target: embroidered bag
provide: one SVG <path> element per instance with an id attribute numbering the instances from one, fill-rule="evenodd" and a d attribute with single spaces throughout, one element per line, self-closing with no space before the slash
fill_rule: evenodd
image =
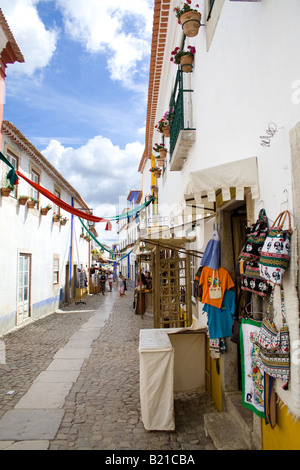
<path id="1" fill-rule="evenodd" d="M 260 367 L 265 373 L 274 378 L 282 380 L 286 383 L 283 386 L 284 390 L 288 388 L 290 367 L 290 359 L 289 355 L 290 351 L 289 336 L 289 332 L 285 317 L 284 294 L 282 286 L 280 285 L 282 322 L 282 328 L 278 331 L 275 324 L 267 319 L 263 320 L 259 333 L 257 336 L 256 343 L 259 349 L 258 358 L 260 365 Z M 273 288 L 270 299 L 270 306 L 273 301 L 274 295 L 274 290 Z"/>
<path id="2" fill-rule="evenodd" d="M 241 289 L 250 292 L 255 293 L 261 296 L 266 297 L 268 289 L 268 284 L 266 280 L 260 276 L 259 263 L 257 259 L 253 261 L 245 261 L 245 271 L 241 279 Z"/>
<path id="3" fill-rule="evenodd" d="M 209 291 L 210 299 L 218 299 L 222 298 L 222 290 L 219 284 L 218 275 L 216 280 L 217 281 L 217 285 L 214 285 L 214 279 L 215 281 L 214 275 L 215 271 L 213 271 L 213 276 L 210 288 L 209 287 Z"/>
<path id="4" fill-rule="evenodd" d="M 289 264 L 290 258 L 291 237 L 292 233 L 291 224 L 291 219 L 289 211 L 282 211 L 277 218 L 270 229 L 262 249 L 259 261 L 260 273 L 261 277 L 274 284 L 281 285 L 283 275 Z M 287 230 L 283 230 L 284 223 L 288 216 L 289 226 Z"/>
<path id="5" fill-rule="evenodd" d="M 239 258 L 246 260 L 250 260 L 259 259 L 261 249 L 265 241 L 268 231 L 268 220 L 266 214 L 265 209 L 261 209 L 259 213 L 257 221 L 252 226 L 249 233 L 247 234 L 246 241 L 242 250 Z"/>

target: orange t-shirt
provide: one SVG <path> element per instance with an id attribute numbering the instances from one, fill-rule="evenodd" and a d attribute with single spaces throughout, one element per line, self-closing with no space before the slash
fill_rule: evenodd
<path id="1" fill-rule="evenodd" d="M 225 268 L 221 267 L 216 271 L 208 267 L 203 267 L 199 283 L 203 290 L 202 298 L 202 302 L 216 307 L 221 309 L 224 294 L 226 290 L 228 290 L 235 286 L 228 272 Z M 222 293 L 221 299 L 211 299 L 209 291 L 213 278 L 214 280 L 213 285 L 216 286 L 220 285 Z"/>

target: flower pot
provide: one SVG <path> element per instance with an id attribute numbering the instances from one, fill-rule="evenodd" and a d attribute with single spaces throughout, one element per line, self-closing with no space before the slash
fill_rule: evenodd
<path id="1" fill-rule="evenodd" d="M 19 197 L 19 204 L 22 205 L 26 205 L 27 200 L 28 202 L 28 197 Z"/>
<path id="2" fill-rule="evenodd" d="M 156 157 L 156 162 L 158 167 L 163 167 L 164 162 L 164 158 L 160 157 Z"/>
<path id="3" fill-rule="evenodd" d="M 60 217 L 56 215 L 54 215 L 53 218 L 53 222 L 59 222 L 60 221 Z"/>
<path id="4" fill-rule="evenodd" d="M 49 210 L 50 209 L 45 208 L 41 208 L 41 215 L 47 215 Z"/>
<path id="5" fill-rule="evenodd" d="M 64 220 L 60 220 L 60 225 L 66 225 L 66 222 L 68 221 Z"/>
<path id="6" fill-rule="evenodd" d="M 198 33 L 200 27 L 201 17 L 201 13 L 194 11 L 188 11 L 184 13 L 183 13 L 180 18 L 180 22 L 182 26 L 184 32 L 187 37 L 195 37 Z"/>
<path id="7" fill-rule="evenodd" d="M 160 178 L 161 174 L 161 171 L 157 171 L 153 172 L 155 178 Z"/>
<path id="8" fill-rule="evenodd" d="M 158 192 L 158 187 L 153 187 L 152 190 L 154 194 L 157 194 Z"/>
<path id="9" fill-rule="evenodd" d="M 193 65 L 194 57 L 186 54 L 187 55 L 182 56 L 180 60 L 181 67 L 182 71 L 187 73 L 192 71 L 193 67 Z"/>
<path id="10" fill-rule="evenodd" d="M 167 151 L 166 149 L 161 149 L 159 150 L 160 158 L 164 159 L 166 157 Z"/>
<path id="11" fill-rule="evenodd" d="M 162 127 L 162 130 L 165 137 L 170 137 L 169 126 L 170 125 Z"/>
<path id="12" fill-rule="evenodd" d="M 1 194 L 2 196 L 7 197 L 10 195 L 11 189 L 9 188 L 3 187 L 5 188 L 1 188 Z"/>
<path id="13" fill-rule="evenodd" d="M 27 203 L 28 208 L 30 209 L 35 207 L 36 203 L 34 201 L 28 200 Z"/>

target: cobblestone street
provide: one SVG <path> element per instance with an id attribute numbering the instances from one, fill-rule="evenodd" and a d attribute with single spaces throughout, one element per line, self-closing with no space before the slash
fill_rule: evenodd
<path id="1" fill-rule="evenodd" d="M 153 317 L 136 315 L 132 307 L 133 301 L 133 290 L 128 290 L 124 298 L 119 298 L 115 286 L 114 291 L 103 296 L 89 296 L 83 299 L 87 304 L 71 305 L 47 317 L 4 336 L 6 352 L 6 364 L 1 366 L 1 418 L 8 411 L 13 409 L 29 388 L 37 376 L 48 367 L 57 351 L 65 346 L 71 336 L 101 309 L 109 310 L 109 315 L 97 338 L 93 341 L 91 353 L 84 361 L 79 374 L 64 402 L 62 419 L 54 438 L 47 441 L 46 446 L 49 450 L 197 450 L 215 450 L 211 439 L 205 435 L 203 420 L 204 413 L 214 411 L 214 406 L 205 393 L 198 394 L 192 393 L 175 395 L 176 432 L 146 432 L 141 420 L 139 392 L 139 359 L 138 346 L 140 328 L 153 328 Z M 8 442 L 2 438 L 1 449 L 16 445 L 15 441 Z"/>

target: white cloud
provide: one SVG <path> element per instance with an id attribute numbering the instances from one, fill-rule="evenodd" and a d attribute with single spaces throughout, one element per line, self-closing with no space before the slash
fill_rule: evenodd
<path id="1" fill-rule="evenodd" d="M 73 39 L 82 43 L 87 50 L 92 53 L 104 53 L 108 55 L 108 66 L 111 78 L 115 80 L 122 80 L 129 88 L 133 86 L 133 76 L 140 73 L 148 73 L 148 68 L 140 70 L 139 63 L 149 56 L 150 49 L 153 15 L 153 2 L 149 0 L 126 0 L 112 0 L 106 3 L 95 0 L 56 0 L 56 5 L 62 10 L 65 23 L 66 30 Z"/>
<path id="2" fill-rule="evenodd" d="M 130 189 L 141 189 L 141 175 L 137 171 L 144 147 L 140 142 L 128 143 L 123 150 L 118 146 L 114 145 L 110 140 L 101 136 L 97 136 L 88 141 L 85 145 L 79 148 L 65 147 L 59 142 L 55 140 L 51 140 L 47 148 L 41 152 L 74 187 L 91 207 L 102 207 L 106 211 L 107 207 L 116 207 L 119 203 L 119 195 L 127 196 Z M 101 217 L 110 215 L 108 213 L 100 214 L 94 214 Z"/>
<path id="3" fill-rule="evenodd" d="M 37 0 L 1 0 L 1 8 L 12 32 L 21 50 L 26 63 L 15 63 L 13 67 L 9 69 L 9 73 L 16 74 L 22 73 L 31 76 L 37 71 L 41 70 L 49 64 L 56 48 L 58 37 L 58 31 L 54 29 L 48 31 L 37 13 L 36 6 Z"/>
<path id="4" fill-rule="evenodd" d="M 141 175 L 137 170 L 144 147 L 141 143 L 137 142 L 128 143 L 124 149 L 112 144 L 110 140 L 101 136 L 96 136 L 80 148 L 65 147 L 56 140 L 51 140 L 46 149 L 42 151 L 43 154 L 80 194 L 96 216 L 101 217 L 113 217 L 119 214 L 126 207 L 128 194 L 131 189 L 141 189 Z M 99 222 L 96 226 L 101 243 L 112 243 L 118 239 L 117 226 L 114 222 L 112 232 L 105 231 L 105 224 Z"/>

